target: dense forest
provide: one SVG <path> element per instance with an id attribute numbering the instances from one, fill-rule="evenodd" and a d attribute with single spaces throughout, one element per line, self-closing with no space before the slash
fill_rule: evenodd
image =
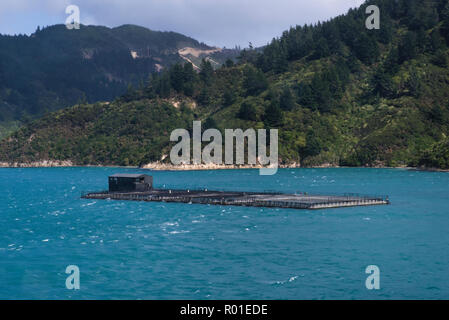
<path id="1" fill-rule="evenodd" d="M 168 153 L 170 131 L 175 128 L 190 128 L 193 120 L 203 120 L 203 128 L 279 128 L 279 154 L 281 163 L 299 163 L 304 166 L 334 165 L 347 166 L 421 166 L 449 169 L 449 74 L 448 59 L 449 37 L 449 2 L 445 0 L 378 0 L 369 2 L 329 21 L 291 28 L 261 50 L 247 49 L 242 52 L 237 63 L 229 59 L 216 70 L 208 60 L 203 61 L 199 72 L 189 63 L 178 63 L 160 73 L 156 73 L 140 88 L 130 89 L 122 96 L 109 104 L 80 104 L 68 109 L 49 114 L 43 119 L 31 122 L 2 141 L 0 161 L 11 162 L 28 162 L 46 159 L 59 160 L 71 160 L 78 164 L 100 164 L 139 165 L 159 160 Z M 378 4 L 381 14 L 380 30 L 365 28 L 366 5 Z"/>
<path id="2" fill-rule="evenodd" d="M 30 36 L 22 35 L 10 36 L 0 35 L 0 138 L 2 134 L 2 129 L 9 127 L 18 121 L 27 122 L 50 112 L 82 102 L 91 103 L 98 101 L 110 101 L 125 93 L 129 85 L 137 87 L 146 81 L 150 74 L 184 60 L 177 51 L 186 47 L 202 50 L 214 49 L 187 36 L 172 32 L 159 32 L 132 25 L 126 25 L 114 28 L 81 25 L 80 30 L 69 30 L 62 24 L 41 29 L 40 27 Z M 238 55 L 233 50 L 226 50 L 213 55 L 214 60 L 224 62 L 226 58 Z"/>

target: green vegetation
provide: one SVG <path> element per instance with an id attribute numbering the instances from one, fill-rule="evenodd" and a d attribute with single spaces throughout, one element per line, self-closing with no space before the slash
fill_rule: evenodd
<path id="1" fill-rule="evenodd" d="M 431 168 L 437 168 L 447 170 L 449 170 L 449 139 L 440 142 L 434 145 L 433 147 L 426 151 L 421 159 L 419 164 L 426 167 Z"/>
<path id="2" fill-rule="evenodd" d="M 179 49 L 188 47 L 200 50 L 208 50 L 212 48 L 193 39 L 174 32 L 159 32 L 132 25 L 126 25 L 112 29 L 98 26 L 83 26 L 78 30 L 67 30 L 64 25 L 57 25 L 38 30 L 30 36 L 21 35 L 15 36 L 0 35 L 0 136 L 6 132 L 2 127 L 10 127 L 17 119 L 23 123 L 42 116 L 47 113 L 82 102 L 110 101 L 125 93 L 129 83 L 136 87 L 145 85 L 150 74 L 175 63 L 185 61 L 178 53 Z M 223 64 L 230 57 L 235 57 L 238 51 L 223 50 L 212 57 Z"/>
<path id="3" fill-rule="evenodd" d="M 148 85 L 135 89 L 130 88 L 126 94 L 109 105 L 96 104 L 90 105 L 84 104 L 51 114 L 20 129 L 0 143 L 1 150 L 0 161 L 64 160 L 69 159 L 80 164 L 139 164 L 161 159 L 170 149 L 169 136 L 172 128 L 190 128 L 194 119 L 208 124 L 204 127 L 231 128 L 279 128 L 279 152 L 281 164 L 295 162 L 310 166 L 326 164 L 352 166 L 423 166 L 449 168 L 449 70 L 448 66 L 449 24 L 449 5 L 447 0 L 426 1 L 410 0 L 378 0 L 367 3 L 327 22 L 292 28 L 262 50 L 251 49 L 243 51 L 237 63 L 227 63 L 215 71 L 205 59 L 198 74 L 190 64 L 176 64 L 168 70 L 152 76 Z M 381 9 L 381 30 L 367 30 L 365 26 L 365 6 L 376 3 Z"/>
<path id="4" fill-rule="evenodd" d="M 193 114 L 187 107 L 180 111 L 167 102 L 143 99 L 137 102 L 128 103 L 122 102 L 115 102 L 111 104 L 98 103 L 89 105 L 78 105 L 68 109 L 55 112 L 22 128 L 3 142 L 1 149 L 8 155 L 8 159 L 23 162 L 50 159 L 71 160 L 80 165 L 91 164 L 139 165 L 160 159 L 160 150 L 168 144 L 171 131 L 176 128 L 181 128 L 191 126 Z"/>

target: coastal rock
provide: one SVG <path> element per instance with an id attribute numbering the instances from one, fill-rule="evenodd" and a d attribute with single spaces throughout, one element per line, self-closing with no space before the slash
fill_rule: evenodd
<path id="1" fill-rule="evenodd" d="M 71 160 L 66 160 L 62 161 L 58 160 L 43 160 L 39 161 L 26 163 L 22 163 L 14 162 L 15 163 L 0 162 L 0 167 L 13 168 L 21 168 L 42 167 L 69 167 L 74 166 L 74 165 Z"/>
<path id="2" fill-rule="evenodd" d="M 201 170 L 210 170 L 233 169 L 258 169 L 265 167 L 261 165 L 247 165 L 249 164 L 241 165 L 237 165 L 215 164 L 211 163 L 207 164 L 201 163 L 203 164 L 190 164 L 174 165 L 169 163 L 153 162 L 154 163 L 149 163 L 140 167 L 143 169 L 148 169 L 160 171 L 164 170 L 171 171 L 178 171 Z M 278 168 L 297 168 L 301 166 L 295 162 L 288 164 L 280 164 Z"/>

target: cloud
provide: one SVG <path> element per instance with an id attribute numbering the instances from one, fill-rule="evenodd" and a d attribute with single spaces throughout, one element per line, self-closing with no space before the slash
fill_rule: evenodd
<path id="1" fill-rule="evenodd" d="M 98 24 L 112 27 L 124 24 L 137 24 L 156 30 L 175 31 L 188 35 L 210 44 L 231 47 L 235 45 L 247 46 L 250 41 L 256 45 L 263 45 L 270 41 L 273 37 L 280 36 L 283 31 L 298 24 L 313 23 L 327 19 L 346 12 L 349 8 L 359 6 L 364 0 L 209 0 L 72 0 L 16 0 L 0 4 L 0 33 L 28 33 L 33 32 L 37 25 L 48 25 L 56 23 L 64 23 L 66 17 L 65 12 L 65 7 L 70 4 L 79 5 L 81 12 L 81 22 L 87 24 Z M 11 25 L 12 19 L 16 22 Z"/>

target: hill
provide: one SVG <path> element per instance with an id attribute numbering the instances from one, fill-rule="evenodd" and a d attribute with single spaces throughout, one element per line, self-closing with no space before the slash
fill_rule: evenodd
<path id="1" fill-rule="evenodd" d="M 140 165 L 162 159 L 170 149 L 169 134 L 171 128 L 190 128 L 192 119 L 203 120 L 203 128 L 279 128 L 279 159 L 284 164 L 299 163 L 306 166 L 417 166 L 422 165 L 443 168 L 448 167 L 449 101 L 449 74 L 448 61 L 449 29 L 449 1 L 380 0 L 372 1 L 326 22 L 292 28 L 266 46 L 263 50 L 244 50 L 237 65 L 230 61 L 216 71 L 208 60 L 203 61 L 198 74 L 191 63 L 176 64 L 168 70 L 153 76 L 148 86 L 129 92 L 106 107 L 100 104 L 81 105 L 51 114 L 20 129 L 0 143 L 0 162 L 27 162 L 43 160 L 70 160 L 78 164 L 95 164 Z M 381 30 L 368 30 L 365 26 L 365 7 L 376 3 L 381 9 Z M 162 122 L 164 126 L 158 127 L 152 122 Z"/>
<path id="2" fill-rule="evenodd" d="M 78 30 L 68 30 L 63 24 L 42 29 L 38 28 L 35 33 L 29 36 L 10 36 L 0 35 L 0 138 L 6 130 L 21 121 L 25 122 L 49 112 L 82 102 L 109 101 L 125 93 L 129 85 L 139 86 L 146 81 L 151 73 L 160 71 L 175 63 L 185 61 L 180 51 L 187 48 L 211 53 L 210 58 L 217 60 L 217 64 L 222 64 L 228 57 L 233 58 L 238 54 L 233 50 L 224 50 L 223 57 L 215 57 L 215 53 L 222 50 L 210 47 L 191 38 L 174 32 L 160 32 L 133 25 L 126 25 L 115 28 L 96 26 L 83 26 Z M 202 58 L 209 58 L 208 54 L 204 54 Z"/>

